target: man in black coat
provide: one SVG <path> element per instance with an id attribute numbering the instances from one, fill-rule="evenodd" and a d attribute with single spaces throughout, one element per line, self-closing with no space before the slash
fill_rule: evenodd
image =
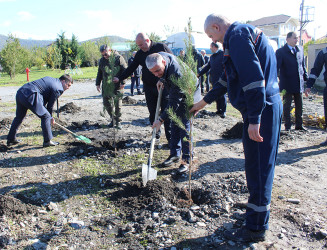
<path id="1" fill-rule="evenodd" d="M 202 67 L 205 63 L 204 59 L 202 55 L 198 50 L 193 47 L 193 54 L 194 60 L 196 64 L 197 69 L 197 73 L 199 72 Z M 203 94 L 204 92 L 203 77 L 200 77 L 199 80 L 201 84 L 201 93 Z"/>
<path id="2" fill-rule="evenodd" d="M 303 120 L 302 121 L 303 103 L 302 94 L 304 91 L 304 84 L 308 77 L 305 66 L 304 61 L 303 48 L 296 45 L 298 41 L 298 38 L 295 32 L 289 32 L 286 39 L 287 43 L 281 48 L 276 51 L 277 65 L 277 71 L 279 74 L 280 87 L 280 91 L 285 92 L 283 96 L 283 110 L 285 126 L 285 130 L 291 130 L 291 119 L 290 114 L 291 108 L 292 98 L 294 98 L 295 108 L 295 130 L 307 130 L 302 126 Z"/>
<path id="3" fill-rule="evenodd" d="M 150 124 L 153 124 L 155 116 L 157 100 L 158 98 L 158 91 L 156 85 L 158 78 L 153 75 L 147 68 L 145 62 L 147 56 L 154 53 L 163 52 L 173 53 L 165 44 L 153 42 L 147 35 L 143 33 L 139 33 L 136 37 L 135 41 L 140 50 L 138 50 L 133 61 L 124 72 L 117 77 L 114 78 L 114 82 L 122 81 L 131 75 L 137 68 L 140 64 L 142 67 L 142 73 L 143 89 L 144 89 L 147 106 L 150 114 L 149 115 Z M 168 101 L 168 92 L 164 89 L 162 94 L 161 107 L 162 112 L 166 108 Z M 167 119 L 164 124 L 166 137 L 169 144 L 170 138 L 170 121 L 171 120 Z M 160 131 L 156 134 L 156 139 L 160 139 Z"/>
<path id="4" fill-rule="evenodd" d="M 222 49 L 219 49 L 219 47 L 217 43 L 212 42 L 210 46 L 210 51 L 211 49 L 212 54 L 208 63 L 199 71 L 198 76 L 201 76 L 206 73 L 210 71 L 211 79 L 213 87 L 217 85 L 220 78 L 223 72 L 224 72 L 223 67 L 223 57 L 224 53 Z M 217 97 L 216 102 L 217 113 L 221 118 L 225 118 L 226 117 L 226 113 L 227 99 L 226 94 Z"/>
<path id="5" fill-rule="evenodd" d="M 138 66 L 136 70 L 132 73 L 131 78 L 131 95 L 134 96 L 134 86 L 135 86 L 137 90 L 137 94 L 140 95 L 143 93 L 140 90 L 140 78 L 142 71 L 142 67 L 140 66 Z M 128 66 L 130 66 L 134 59 L 136 52 L 137 51 L 133 51 L 132 57 L 128 60 Z"/>
<path id="6" fill-rule="evenodd" d="M 65 74 L 60 77 L 59 79 L 50 77 L 45 77 L 25 84 L 17 91 L 16 98 L 16 116 L 13 121 L 7 138 L 7 145 L 12 146 L 21 142 L 16 139 L 17 131 L 22 122 L 26 115 L 27 110 L 31 110 L 35 114 L 41 119 L 41 126 L 44 138 L 43 147 L 55 146 L 59 143 L 51 141 L 53 137 L 51 127 L 55 122 L 52 116 L 53 106 L 55 102 L 62 94 L 65 90 L 69 89 L 73 81 L 69 75 Z"/>
<path id="7" fill-rule="evenodd" d="M 206 78 L 205 83 L 206 87 L 206 91 L 209 92 L 210 88 L 210 70 L 206 72 Z M 206 52 L 205 50 L 201 50 L 201 53 L 204 59 L 205 65 L 208 64 L 208 63 L 210 59 L 210 58 L 207 54 L 206 56 Z"/>

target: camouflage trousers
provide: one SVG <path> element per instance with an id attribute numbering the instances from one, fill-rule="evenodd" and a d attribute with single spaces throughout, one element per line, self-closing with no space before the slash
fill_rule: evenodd
<path id="1" fill-rule="evenodd" d="M 121 112 L 122 102 L 122 98 L 117 95 L 115 95 L 112 97 L 104 96 L 103 94 L 103 104 L 108 113 L 112 119 L 114 119 L 116 123 L 121 121 Z"/>

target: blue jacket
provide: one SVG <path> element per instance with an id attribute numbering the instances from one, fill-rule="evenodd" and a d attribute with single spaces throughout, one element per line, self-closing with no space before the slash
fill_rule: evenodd
<path id="1" fill-rule="evenodd" d="M 308 81 L 307 82 L 307 87 L 310 88 L 313 86 L 316 80 L 319 76 L 322 70 L 323 66 L 325 66 L 324 79 L 327 88 L 327 47 L 325 48 L 319 52 L 316 58 L 314 63 L 314 67 L 311 70 Z"/>
<path id="2" fill-rule="evenodd" d="M 142 73 L 142 67 L 139 65 L 133 73 L 134 75 L 134 77 L 140 77 Z M 131 65 L 134 59 L 134 57 L 130 57 L 128 61 L 128 67 Z"/>
<path id="3" fill-rule="evenodd" d="M 176 57 L 174 55 L 163 52 L 159 52 L 160 56 L 161 54 L 166 62 L 164 74 L 159 80 L 164 84 L 164 88 L 169 92 L 168 104 L 166 108 L 162 113 L 160 117 L 164 120 L 168 119 L 167 109 L 172 108 L 175 113 L 179 116 L 185 115 L 186 106 L 185 108 L 185 96 L 182 91 L 180 87 L 173 83 L 173 78 L 180 78 L 182 75 L 182 68 L 181 70 L 182 65 L 179 64 Z M 197 85 L 196 90 L 193 97 L 193 102 L 197 102 L 201 100 L 201 92 L 200 87 L 195 74 L 193 75 Z M 183 64 L 184 67 L 189 67 L 185 64 Z"/>
<path id="4" fill-rule="evenodd" d="M 197 72 L 199 72 L 202 67 L 205 63 L 204 58 L 200 52 L 194 48 L 193 49 L 193 53 L 194 61 L 196 62 L 197 66 Z"/>
<path id="5" fill-rule="evenodd" d="M 250 124 L 259 124 L 261 120 L 261 115 L 262 111 L 266 105 L 270 105 L 281 101 L 279 93 L 279 88 L 277 78 L 277 70 L 276 59 L 274 51 L 263 32 L 251 25 L 234 22 L 228 29 L 224 37 L 223 47 L 224 49 L 224 57 L 223 62 L 225 71 L 219 81 L 213 88 L 204 98 L 205 102 L 210 103 L 228 91 L 229 99 L 232 105 L 242 113 L 243 119 L 248 119 Z"/>
<path id="6" fill-rule="evenodd" d="M 212 54 L 208 63 L 202 68 L 198 74 L 201 76 L 206 73 L 210 70 L 210 74 L 212 83 L 214 84 L 218 84 L 218 81 L 224 71 L 223 70 L 223 54 L 224 54 L 223 50 L 218 50 L 216 53 Z"/>
<path id="7" fill-rule="evenodd" d="M 45 77 L 25 84 L 17 91 L 19 92 L 28 100 L 31 95 L 35 93 L 39 93 L 43 98 L 43 103 L 46 108 L 50 114 L 52 114 L 53 108 L 53 106 L 56 100 L 61 96 L 64 91 L 61 81 L 59 79 L 50 77 Z M 33 105 L 33 103 L 30 104 Z"/>
<path id="8" fill-rule="evenodd" d="M 295 56 L 286 43 L 284 46 L 276 51 L 277 65 L 277 71 L 279 76 L 280 84 L 279 82 L 280 90 L 281 91 L 285 89 L 288 93 L 302 93 L 304 90 L 304 82 L 307 80 L 308 76 L 305 68 L 303 51 L 302 47 L 296 46 L 296 54 Z"/>

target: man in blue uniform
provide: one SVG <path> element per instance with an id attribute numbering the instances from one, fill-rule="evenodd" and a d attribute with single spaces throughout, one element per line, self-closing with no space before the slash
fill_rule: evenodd
<path id="1" fill-rule="evenodd" d="M 282 106 L 277 78 L 276 58 L 273 49 L 270 45 L 266 36 L 258 29 L 248 24 L 232 23 L 224 16 L 212 14 L 207 17 L 204 26 L 205 32 L 213 42 L 223 42 L 224 54 L 223 63 L 226 71 L 215 87 L 198 103 L 194 105 L 190 112 L 197 112 L 207 104 L 212 102 L 219 96 L 228 92 L 229 99 L 232 105 L 241 112 L 244 121 L 243 136 L 243 142 L 245 158 L 245 170 L 249 195 L 246 213 L 246 226 L 239 229 L 225 232 L 225 237 L 232 240 L 245 242 L 250 241 L 260 241 L 265 239 L 265 234 L 268 227 L 272 187 L 279 140 Z"/>
<path id="2" fill-rule="evenodd" d="M 172 52 L 165 44 L 153 42 L 147 35 L 143 33 L 137 34 L 135 42 L 140 49 L 137 52 L 132 63 L 128 67 L 128 68 L 117 77 L 114 78 L 114 82 L 118 82 L 123 80 L 130 76 L 137 68 L 140 64 L 142 67 L 142 76 L 143 88 L 147 105 L 149 112 L 149 116 L 150 124 L 153 124 L 155 116 L 158 93 L 157 89 L 156 84 L 158 80 L 147 68 L 145 64 L 146 57 L 152 53 L 163 52 L 167 52 L 172 54 Z M 167 105 L 168 99 L 168 93 L 164 88 L 161 103 L 161 110 L 164 110 Z M 165 130 L 165 134 L 169 143 L 170 140 L 170 121 L 171 120 L 167 119 L 164 124 Z M 159 130 L 155 139 L 160 139 L 161 132 Z"/>
<path id="3" fill-rule="evenodd" d="M 276 51 L 277 65 L 277 72 L 279 72 L 280 87 L 280 91 L 286 90 L 283 96 L 283 111 L 285 126 L 285 130 L 291 130 L 291 118 L 290 114 L 291 108 L 292 98 L 294 98 L 295 108 L 295 129 L 304 131 L 305 129 L 302 124 L 303 122 L 302 117 L 303 107 L 303 103 L 302 94 L 304 90 L 304 83 L 307 79 L 307 74 L 306 69 L 304 63 L 304 59 L 303 48 L 296 45 L 298 41 L 298 38 L 295 32 L 289 32 L 286 39 L 287 43 L 281 48 Z"/>
<path id="4" fill-rule="evenodd" d="M 140 95 L 143 93 L 140 90 L 140 78 L 142 71 L 141 66 L 138 66 L 136 70 L 132 73 L 131 78 L 131 95 L 134 96 L 134 86 L 135 86 L 137 90 L 137 94 Z M 128 60 L 128 66 L 130 66 L 134 59 L 136 52 L 137 51 L 133 51 L 132 57 Z"/>
<path id="5" fill-rule="evenodd" d="M 153 123 L 153 128 L 160 129 L 162 123 L 169 118 L 167 112 L 168 108 L 172 108 L 174 112 L 181 120 L 184 125 L 186 130 L 190 132 L 190 122 L 186 115 L 186 107 L 185 96 L 181 88 L 176 85 L 173 80 L 181 77 L 183 73 L 182 69 L 175 56 L 164 52 L 160 52 L 149 55 L 146 59 L 146 66 L 155 76 L 159 78 L 157 85 L 159 89 L 162 84 L 169 94 L 168 104 L 165 110 L 161 113 L 160 118 Z M 182 173 L 188 171 L 189 167 L 190 153 L 189 142 L 183 139 L 189 137 L 186 131 L 175 124 L 175 122 L 171 122 L 171 140 L 169 145 L 170 149 L 170 157 L 165 161 L 164 166 L 169 159 L 172 163 L 179 161 L 182 151 L 182 162 L 177 172 Z M 200 88 L 195 75 L 194 76 L 194 81 L 197 86 L 196 90 L 193 96 L 193 101 L 196 102 L 201 99 L 201 95 Z"/>
<path id="6" fill-rule="evenodd" d="M 316 80 L 319 76 L 322 70 L 323 66 L 325 67 L 324 78 L 325 83 L 326 85 L 324 89 L 323 98 L 324 102 L 324 106 L 325 126 L 326 129 L 327 125 L 327 117 L 326 119 L 327 113 L 327 47 L 326 47 L 319 52 L 316 58 L 314 64 L 314 66 L 311 70 L 308 81 L 307 82 L 307 87 L 305 90 L 306 97 L 309 94 Z M 323 146 L 327 146 L 327 138 L 326 141 L 320 144 L 321 145 Z"/>
<path id="7" fill-rule="evenodd" d="M 222 49 L 219 49 L 219 47 L 217 43 L 211 43 L 210 48 L 212 54 L 208 63 L 202 68 L 198 74 L 200 76 L 206 73 L 210 70 L 210 74 L 212 83 L 213 85 L 218 83 L 218 81 L 221 76 L 223 72 L 223 65 L 222 63 L 223 59 L 223 55 L 224 53 Z M 226 113 L 227 99 L 226 94 L 217 97 L 216 102 L 217 113 L 221 118 L 225 118 L 226 117 Z"/>
<path id="8" fill-rule="evenodd" d="M 20 141 L 16 139 L 16 134 L 18 129 L 26 115 L 28 109 L 38 116 L 41 120 L 41 126 L 44 138 L 43 147 L 56 146 L 58 143 L 51 141 L 53 137 L 51 127 L 54 123 L 54 119 L 52 116 L 53 106 L 55 102 L 62 94 L 65 90 L 69 89 L 73 81 L 70 76 L 65 74 L 60 77 L 59 79 L 50 77 L 45 77 L 25 84 L 17 91 L 16 98 L 16 116 L 13 121 L 7 138 L 7 145 L 10 146 L 18 144 Z"/>

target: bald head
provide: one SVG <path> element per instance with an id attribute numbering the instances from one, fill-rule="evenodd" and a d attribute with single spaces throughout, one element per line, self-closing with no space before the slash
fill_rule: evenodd
<path id="1" fill-rule="evenodd" d="M 151 41 L 147 35 L 143 33 L 138 33 L 135 40 L 136 45 L 143 51 L 146 52 L 150 49 Z"/>
<path id="2" fill-rule="evenodd" d="M 204 30 L 210 39 L 211 38 L 214 43 L 219 42 L 223 43 L 224 36 L 231 23 L 227 18 L 221 15 L 214 14 L 210 14 L 206 19 L 204 25 Z"/>

